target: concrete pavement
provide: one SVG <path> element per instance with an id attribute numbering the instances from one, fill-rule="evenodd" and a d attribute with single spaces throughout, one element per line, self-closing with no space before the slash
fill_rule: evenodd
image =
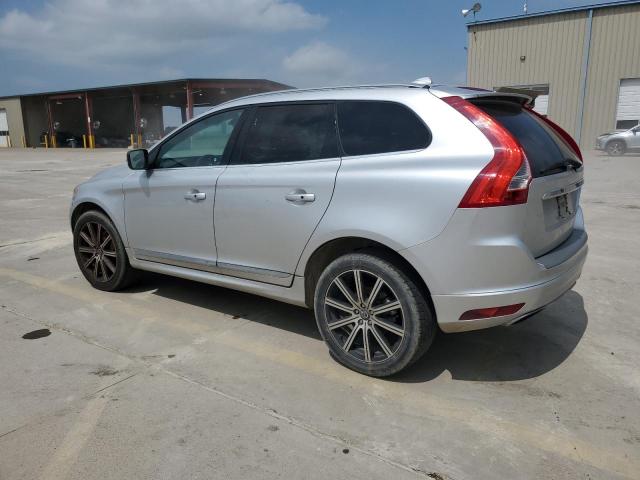
<path id="1" fill-rule="evenodd" d="M 440 336 L 426 356 L 406 373 L 388 380 L 375 380 L 344 369 L 329 358 L 309 311 L 249 295 L 178 279 L 149 275 L 139 285 L 118 294 L 93 290 L 79 273 L 73 257 L 67 210 L 73 186 L 105 166 L 125 161 L 123 151 L 29 150 L 0 150 L 0 479 L 127 478 L 465 478 L 640 478 L 640 332 L 638 299 L 640 295 L 640 223 L 639 158 L 587 155 L 583 204 L 590 240 L 590 254 L 581 279 L 573 290 L 527 322 L 507 328 Z M 33 340 L 22 339 L 24 334 L 45 327 L 52 334 Z"/>

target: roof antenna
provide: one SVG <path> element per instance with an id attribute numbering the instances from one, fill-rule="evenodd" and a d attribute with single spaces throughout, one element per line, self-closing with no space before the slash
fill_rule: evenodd
<path id="1" fill-rule="evenodd" d="M 414 85 L 420 86 L 424 88 L 428 88 L 432 85 L 432 81 L 431 77 L 425 76 L 427 77 L 421 77 L 411 82 Z"/>

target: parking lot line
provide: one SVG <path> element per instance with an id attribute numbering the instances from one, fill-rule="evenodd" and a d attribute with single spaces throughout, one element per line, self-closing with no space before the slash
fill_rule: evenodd
<path id="1" fill-rule="evenodd" d="M 520 423 L 506 420 L 478 406 L 469 414 L 469 404 L 449 398 L 444 399 L 433 395 L 418 395 L 409 387 L 402 384 L 373 379 L 354 373 L 329 362 L 323 362 L 302 353 L 251 340 L 242 335 L 242 331 L 228 330 L 216 332 L 206 337 L 212 342 L 232 348 L 275 363 L 371 393 L 371 385 L 377 386 L 374 394 L 391 402 L 401 401 L 426 414 L 459 424 L 490 436 L 498 437 L 509 443 L 526 445 L 553 454 L 559 455 L 578 463 L 582 463 L 629 478 L 636 478 L 640 468 L 640 459 L 626 456 L 620 452 L 596 446 L 575 436 L 559 430 L 551 430 L 528 423 Z M 105 294 L 74 287 L 55 280 L 7 268 L 0 268 L 0 276 L 21 282 L 36 288 L 60 294 L 90 303 L 105 303 Z M 146 322 L 162 322 L 191 334 L 203 335 L 208 327 L 182 317 L 178 322 L 160 317 L 158 311 L 116 300 L 108 303 L 109 308 Z"/>

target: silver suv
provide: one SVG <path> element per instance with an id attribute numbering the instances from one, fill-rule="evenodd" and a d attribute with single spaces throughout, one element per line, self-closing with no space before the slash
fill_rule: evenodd
<path id="1" fill-rule="evenodd" d="M 76 259 L 85 278 L 97 289 L 112 291 L 128 286 L 138 270 L 153 271 L 248 292 L 314 309 L 318 327 L 334 359 L 352 369 L 373 376 L 388 376 L 412 364 L 429 348 L 437 331 L 458 332 L 514 323 L 534 314 L 574 286 L 587 255 L 587 240 L 579 200 L 583 177 L 581 154 L 574 141 L 561 128 L 526 107 L 527 97 L 475 89 L 403 85 L 283 91 L 242 98 L 220 105 L 180 127 L 149 150 L 129 150 L 126 164 L 103 172 L 75 188 L 70 213 Z"/>
<path id="2" fill-rule="evenodd" d="M 596 140 L 596 149 L 605 151 L 611 156 L 620 156 L 627 152 L 636 152 L 640 151 L 640 125 L 636 125 L 635 127 L 625 130 L 618 130 L 600 135 Z"/>

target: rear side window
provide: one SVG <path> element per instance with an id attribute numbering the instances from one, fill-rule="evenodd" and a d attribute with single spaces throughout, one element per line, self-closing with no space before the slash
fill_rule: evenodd
<path id="1" fill-rule="evenodd" d="M 414 112 L 407 107 L 397 103 L 377 101 L 344 101 L 337 104 L 339 130 L 342 146 L 346 155 L 362 155 L 423 149 L 427 147 L 431 140 L 430 132 L 422 121 Z"/>
<path id="2" fill-rule="evenodd" d="M 566 170 L 566 161 L 570 159 L 577 160 L 575 153 L 564 143 L 549 126 L 516 103 L 501 101 L 484 101 L 476 100 L 475 105 L 500 122 L 520 143 L 524 149 L 531 168 L 533 177 L 538 177 L 555 174 Z"/>
<path id="3" fill-rule="evenodd" d="M 334 117 L 334 106 L 330 104 L 299 104 L 291 105 L 262 106 L 257 108 L 255 115 L 249 123 L 240 161 L 233 163 L 254 164 L 299 161 L 338 157 L 337 138 Z"/>

